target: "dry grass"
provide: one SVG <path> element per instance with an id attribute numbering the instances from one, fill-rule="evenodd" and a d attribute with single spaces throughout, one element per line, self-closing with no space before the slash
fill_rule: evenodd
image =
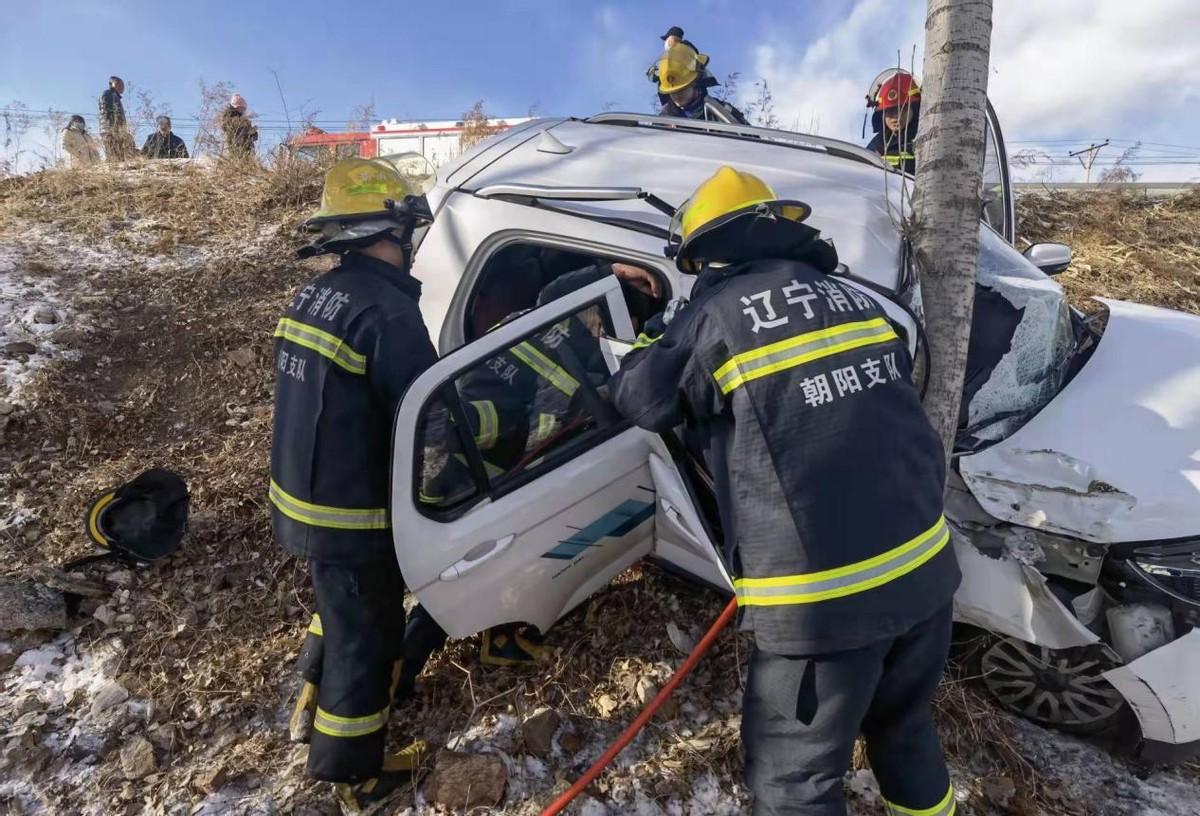
<path id="1" fill-rule="evenodd" d="M 70 342 L 81 354 L 46 367 L 0 443 L 0 490 L 40 510 L 24 529 L 0 532 L 0 572 L 64 560 L 87 551 L 79 517 L 91 497 L 151 465 L 169 466 L 185 475 L 192 493 L 192 528 L 178 556 L 135 575 L 128 599 L 111 601 L 134 620 L 116 627 L 125 645 L 121 682 L 156 705 L 152 724 L 174 727 L 181 745 L 156 777 L 138 789 L 121 779 L 114 753 L 106 756 L 85 791 L 49 789 L 47 800 L 67 813 L 88 799 L 122 811 L 142 799 L 156 805 L 188 799 L 192 778 L 219 763 L 236 779 L 262 780 L 285 810 L 326 801 L 326 791 L 305 782 L 280 718 L 294 685 L 291 667 L 312 602 L 303 565 L 283 556 L 271 541 L 265 500 L 272 393 L 271 331 L 281 306 L 321 263 L 294 261 L 295 226 L 320 195 L 320 169 L 297 163 L 273 168 L 221 163 L 212 168 L 155 163 L 123 171 L 50 172 L 0 183 L 0 224 L 46 225 L 95 249 L 130 252 L 99 275 L 75 268 L 74 258 L 51 251 L 32 259 L 27 271 L 77 285 L 76 305 L 95 317 L 96 329 Z M 721 611 L 722 599 L 649 568 L 635 568 L 555 627 L 548 639 L 556 654 L 552 662 L 529 670 L 481 671 L 472 641 L 457 642 L 435 657 L 421 681 L 418 698 L 393 719 L 395 740 L 419 736 L 439 744 L 498 714 L 524 715 L 545 704 L 563 713 L 577 733 L 612 736 L 635 715 L 651 686 L 662 686 L 679 657 L 666 638 L 667 620 L 698 633 Z M 1155 204 L 1102 198 L 1079 200 L 1022 201 L 1024 230 L 1033 240 L 1063 240 L 1075 246 L 1077 262 L 1062 279 L 1075 296 L 1094 292 L 1199 310 L 1196 197 Z M 729 780 L 741 775 L 736 706 L 748 650 L 746 640 L 727 631 L 677 697 L 686 717 L 656 719 L 642 738 L 644 760 L 633 769 L 606 772 L 593 789 L 618 798 L 632 774 L 648 780 L 656 797 L 684 796 L 701 771 Z M 961 677 L 944 684 L 937 712 L 951 757 L 977 775 L 1008 775 L 1019 787 L 1013 813 L 1033 813 L 1045 779 L 1024 757 L 1007 721 Z M 555 772 L 572 779 L 585 769 L 581 755 L 567 758 Z M 84 629 L 84 639 L 111 635 L 95 621 Z"/>
<path id="2" fill-rule="evenodd" d="M 1098 296 L 1151 304 L 1200 314 L 1200 189 L 1166 200 L 1149 199 L 1142 195 L 1111 192 L 1027 194 L 1018 200 L 1019 234 L 1031 241 L 1059 241 L 1071 245 L 1075 257 L 1070 269 L 1058 277 L 1078 307 L 1094 312 L 1100 306 L 1090 298 Z"/>

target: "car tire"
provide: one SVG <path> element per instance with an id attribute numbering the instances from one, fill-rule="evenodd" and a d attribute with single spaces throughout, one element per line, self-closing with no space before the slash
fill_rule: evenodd
<path id="1" fill-rule="evenodd" d="M 1003 708 L 1026 719 L 1073 734 L 1086 735 L 1098 734 L 1120 723 L 1127 708 L 1127 703 L 1121 694 L 1101 676 L 1104 672 L 1119 665 L 1119 661 L 1100 646 L 1085 646 L 1059 650 L 1038 646 L 1009 637 L 992 638 L 980 657 L 980 675 L 992 698 Z"/>

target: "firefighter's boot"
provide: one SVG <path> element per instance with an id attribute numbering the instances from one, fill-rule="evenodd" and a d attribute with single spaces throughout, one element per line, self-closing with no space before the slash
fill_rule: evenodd
<path id="1" fill-rule="evenodd" d="M 490 629 L 484 632 L 481 641 L 480 661 L 485 666 L 505 666 L 528 665 L 543 659 L 547 650 L 541 643 L 542 637 L 533 628 L 515 624 L 505 624 Z"/>
<path id="2" fill-rule="evenodd" d="M 418 740 L 398 752 L 385 756 L 380 775 L 357 785 L 340 783 L 334 785 L 336 795 L 346 812 L 357 814 L 369 813 L 397 790 L 416 781 L 416 777 L 428 752 L 428 745 L 424 740 Z"/>

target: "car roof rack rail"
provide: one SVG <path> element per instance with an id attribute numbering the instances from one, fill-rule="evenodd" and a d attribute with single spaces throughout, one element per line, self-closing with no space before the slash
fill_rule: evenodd
<path id="1" fill-rule="evenodd" d="M 886 169 L 890 168 L 878 155 L 855 144 L 830 138 L 775 129 L 673 117 L 622 112 L 611 112 L 596 115 L 584 120 L 587 123 L 668 129 L 731 138 L 752 139 L 788 147 L 826 153 L 867 163 Z"/>

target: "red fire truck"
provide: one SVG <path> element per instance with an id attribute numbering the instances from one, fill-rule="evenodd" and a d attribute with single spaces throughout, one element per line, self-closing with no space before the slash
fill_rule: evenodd
<path id="1" fill-rule="evenodd" d="M 314 159 L 331 156 L 338 159 L 357 156 L 365 158 L 404 152 L 417 152 L 436 166 L 456 157 L 461 151 L 460 142 L 465 122 L 455 120 L 412 122 L 391 119 L 383 121 L 373 126 L 369 132 L 329 132 L 310 125 L 303 134 L 288 141 L 288 147 L 293 155 Z M 489 128 L 499 131 L 527 121 L 528 117 L 490 119 Z"/>

